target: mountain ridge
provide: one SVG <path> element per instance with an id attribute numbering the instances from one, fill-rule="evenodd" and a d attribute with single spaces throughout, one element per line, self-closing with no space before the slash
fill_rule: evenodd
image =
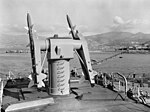
<path id="1" fill-rule="evenodd" d="M 108 32 L 104 33 L 94 35 L 86 36 L 85 35 L 85 40 L 86 38 L 88 44 L 89 50 L 93 51 L 94 50 L 100 50 L 114 48 L 124 46 L 128 46 L 133 45 L 133 43 L 139 44 L 144 43 L 148 41 L 150 41 L 150 34 L 145 34 L 141 32 L 135 33 L 135 34 L 128 32 Z M 29 39 L 27 34 L 23 35 L 15 35 L 5 34 L 1 34 L 1 39 L 0 43 L 1 47 L 8 48 L 19 47 L 27 49 L 25 47 L 29 42 L 28 38 Z M 37 37 L 41 38 L 45 38 L 47 37 L 39 36 Z"/>
<path id="2" fill-rule="evenodd" d="M 87 39 L 88 45 L 90 50 L 96 50 L 109 49 L 110 47 L 113 48 L 117 47 L 128 46 L 133 45 L 133 43 L 139 44 L 144 43 L 148 41 L 150 41 L 150 34 L 146 34 L 139 32 L 134 34 L 129 32 L 108 32 L 106 33 L 99 34 L 88 36 L 86 36 L 86 41 Z"/>

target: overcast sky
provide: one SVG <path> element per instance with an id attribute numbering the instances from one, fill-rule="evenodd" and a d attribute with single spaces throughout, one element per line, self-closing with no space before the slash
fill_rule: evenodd
<path id="1" fill-rule="evenodd" d="M 70 17 L 73 23 L 77 26 L 76 29 L 85 34 L 91 34 L 102 33 L 112 31 L 126 31 L 134 33 L 141 32 L 146 33 L 150 33 L 150 0 L 0 0 L 1 4 L 0 9 L 0 33 L 7 33 L 16 34 L 25 33 L 24 26 L 26 26 L 26 13 L 29 12 L 33 21 L 35 28 L 39 34 L 47 34 L 62 33 L 66 33 L 68 32 L 68 28 L 66 20 L 66 15 L 67 13 Z"/>

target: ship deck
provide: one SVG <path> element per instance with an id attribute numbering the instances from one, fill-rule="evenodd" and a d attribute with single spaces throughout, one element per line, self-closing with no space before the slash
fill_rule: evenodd
<path id="1" fill-rule="evenodd" d="M 54 97 L 54 104 L 51 104 L 43 106 L 26 109 L 22 110 L 18 110 L 17 112 L 150 112 L 150 107 L 137 103 L 131 100 L 126 97 L 126 100 L 124 101 L 118 96 L 117 98 L 117 94 L 119 93 L 110 90 L 99 85 L 94 85 L 96 86 L 92 88 L 88 82 L 86 82 L 81 84 L 77 83 L 73 83 L 72 82 L 71 87 L 75 93 L 78 93 L 79 95 L 83 94 L 83 95 L 82 99 L 75 99 L 76 95 L 74 94 L 73 93 L 67 96 L 59 97 L 61 96 Z M 31 90 L 32 89 L 23 88 L 22 90 L 24 94 L 26 101 L 45 98 L 50 97 L 46 92 L 39 92 Z M 24 102 L 24 100 L 20 99 L 22 100 L 18 101 L 17 97 L 7 94 L 7 95 L 3 97 L 3 105 L 5 106 L 9 104 Z M 17 91 L 14 89 L 10 90 L 7 90 L 7 92 L 10 91 Z M 125 97 L 125 95 L 122 96 Z M 11 92 L 14 93 L 16 92 Z"/>

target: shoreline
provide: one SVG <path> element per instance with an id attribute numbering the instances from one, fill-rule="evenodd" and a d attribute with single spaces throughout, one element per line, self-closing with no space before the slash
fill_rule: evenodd
<path id="1" fill-rule="evenodd" d="M 93 53 L 104 54 L 109 54 L 114 53 L 118 54 L 116 53 L 129 54 L 150 54 L 150 52 L 142 51 L 131 51 L 127 52 L 123 51 L 105 51 L 97 50 L 93 51 L 89 50 L 89 53 Z M 0 48 L 0 54 L 5 53 L 30 53 L 30 49 L 28 48 Z"/>

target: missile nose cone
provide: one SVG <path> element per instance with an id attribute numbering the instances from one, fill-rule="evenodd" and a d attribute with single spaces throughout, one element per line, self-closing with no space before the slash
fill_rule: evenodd
<path id="1" fill-rule="evenodd" d="M 66 14 L 67 20 L 69 20 L 69 16 L 67 15 Z"/>
<path id="2" fill-rule="evenodd" d="M 31 14 L 27 13 L 27 18 L 31 16 L 29 15 Z"/>
<path id="3" fill-rule="evenodd" d="M 68 13 L 66 16 L 68 20 Z"/>
<path id="4" fill-rule="evenodd" d="M 29 28 L 32 24 L 31 23 L 31 18 L 29 13 L 27 13 L 27 23 Z"/>

